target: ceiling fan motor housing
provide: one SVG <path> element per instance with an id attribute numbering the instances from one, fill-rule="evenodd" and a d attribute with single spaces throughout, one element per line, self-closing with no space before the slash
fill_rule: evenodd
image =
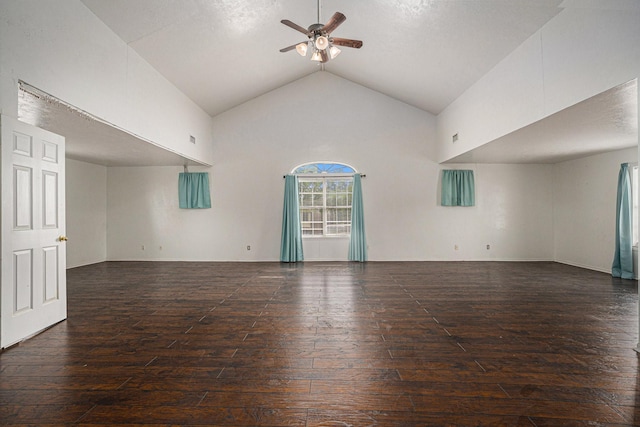
<path id="1" fill-rule="evenodd" d="M 325 50 L 329 45 L 329 41 L 328 35 L 323 29 L 324 25 L 317 23 L 312 25 L 308 27 L 309 33 L 309 38 L 313 43 L 316 48 L 320 50 Z"/>

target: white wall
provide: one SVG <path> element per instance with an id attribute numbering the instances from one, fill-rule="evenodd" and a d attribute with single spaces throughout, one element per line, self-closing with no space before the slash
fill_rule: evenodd
<path id="1" fill-rule="evenodd" d="M 438 161 L 445 161 L 523 127 L 606 90 L 640 76 L 640 7 L 635 6 L 629 10 L 612 10 L 593 8 L 580 8 L 581 2 L 575 2 L 573 6 L 566 2 L 569 7 L 556 16 L 445 109 L 438 117 L 437 143 Z M 452 135 L 458 133 L 459 140 L 452 144 Z"/>
<path id="2" fill-rule="evenodd" d="M 211 172 L 213 209 L 198 211 L 177 209 L 177 175 L 181 168 L 111 168 L 106 171 L 107 259 L 262 260 L 276 260 L 279 255 L 283 175 L 301 162 L 331 160 L 349 163 L 368 175 L 363 184 L 370 260 L 487 259 L 554 259 L 554 246 L 558 260 L 600 267 L 604 254 L 568 255 L 564 246 L 594 224 L 586 221 L 571 235 L 554 233 L 552 222 L 569 221 L 569 210 L 558 206 L 551 190 L 556 183 L 548 165 L 476 165 L 477 206 L 472 208 L 446 208 L 438 206 L 439 163 L 630 79 L 640 75 L 640 18 L 638 12 L 567 8 L 460 97 L 438 117 L 437 132 L 435 116 L 321 71 L 211 119 L 144 61 L 77 0 L 23 1 L 0 1 L 0 111 L 16 117 L 18 78 L 135 134 L 205 163 L 216 163 Z M 69 175 L 81 178 L 70 184 L 68 213 L 71 265 L 99 261 L 103 255 L 102 242 L 81 249 L 80 244 L 89 234 L 86 218 L 100 218 L 100 208 L 90 213 L 74 195 L 91 193 L 80 185 L 83 178 L 100 185 L 102 169 L 72 162 Z M 346 259 L 345 241 L 306 243 L 307 259 Z M 603 210 L 597 210 L 593 221 L 606 222 Z M 449 141 L 455 132 L 460 138 L 454 148 Z M 189 144 L 188 135 L 194 135 L 202 144 Z"/>
<path id="3" fill-rule="evenodd" d="M 279 258 L 284 175 L 299 164 L 312 161 L 337 161 L 349 164 L 368 176 L 362 180 L 370 260 L 432 260 L 457 259 L 551 260 L 553 256 L 551 166 L 476 165 L 477 206 L 472 208 L 440 207 L 438 201 L 441 166 L 434 162 L 435 118 L 430 114 L 325 72 L 319 72 L 221 114 L 214 119 L 216 165 L 208 170 L 211 180 L 212 210 L 181 210 L 177 208 L 177 179 L 181 168 L 108 168 L 108 259 L 169 259 L 192 260 L 273 261 Z M 346 260 L 348 240 L 344 239 L 305 240 L 305 260 Z"/>
<path id="4" fill-rule="evenodd" d="M 178 175 L 184 170 L 180 167 L 110 167 L 107 171 L 107 217 L 108 221 L 107 236 L 107 252 L 108 260 L 226 260 L 234 258 L 223 257 L 224 251 L 220 252 L 221 258 L 214 258 L 212 249 L 218 246 L 222 239 L 218 235 L 224 228 L 217 216 L 215 190 L 212 199 L 213 209 L 187 210 L 178 208 Z M 210 182 L 215 188 L 216 178 L 211 176 L 211 169 L 201 168 L 189 168 L 193 172 L 210 172 Z M 234 249 L 230 247 L 226 249 L 231 253 Z"/>
<path id="5" fill-rule="evenodd" d="M 556 164 L 553 168 L 554 184 L 553 204 L 554 208 L 554 238 L 555 260 L 563 263 L 610 273 L 615 245 L 615 226 L 618 171 L 621 163 L 633 163 L 637 161 L 638 153 L 636 147 Z"/>
<path id="6" fill-rule="evenodd" d="M 516 261 L 536 261 L 553 260 L 553 216 L 552 165 L 478 164 L 476 165 L 443 165 L 443 168 L 473 169 L 476 186 L 476 206 L 465 208 L 437 206 L 429 218 L 430 238 L 432 242 L 428 259 L 451 260 L 493 260 Z"/>
<path id="7" fill-rule="evenodd" d="M 18 79 L 22 80 L 71 104 L 134 134 L 193 159 L 209 164 L 213 163 L 211 140 L 211 118 L 157 72 L 78 0 L 24 0 L 0 2 L 0 112 L 17 118 L 18 104 Z M 188 140 L 191 134 L 201 143 L 193 144 Z"/>
<path id="8" fill-rule="evenodd" d="M 67 267 L 70 268 L 105 261 L 107 257 L 107 167 L 66 159 L 66 234 L 69 239 L 66 244 L 67 256 Z"/>

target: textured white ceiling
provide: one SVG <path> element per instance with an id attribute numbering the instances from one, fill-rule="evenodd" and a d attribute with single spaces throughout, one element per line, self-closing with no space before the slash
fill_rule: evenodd
<path id="1" fill-rule="evenodd" d="M 106 166 L 148 166 L 197 165 L 197 163 L 140 138 L 101 120 L 87 113 L 33 88 L 27 86 L 27 90 L 19 90 L 19 106 L 18 117 L 22 121 L 64 136 L 66 141 L 65 148 L 65 154 L 67 158 Z"/>
<path id="2" fill-rule="evenodd" d="M 447 163 L 556 163 L 605 152 L 633 147 L 638 144 L 638 110 L 637 99 L 638 89 L 637 80 L 634 79 L 574 105 L 530 125 L 447 161 Z"/>
<path id="3" fill-rule="evenodd" d="M 306 40 L 304 35 L 280 23 L 284 18 L 306 27 L 316 22 L 324 23 L 337 11 L 344 13 L 348 19 L 333 32 L 332 36 L 364 40 L 362 49 L 343 48 L 340 56 L 324 65 L 327 71 L 434 114 L 440 112 L 501 60 L 566 7 L 600 8 L 616 6 L 636 10 L 640 4 L 637 0 L 620 0 L 614 3 L 597 0 L 319 0 L 259 0 L 81 0 L 91 11 L 171 82 L 212 116 L 319 70 L 320 66 L 294 52 L 280 53 L 278 49 Z M 552 163 L 604 151 L 637 145 L 637 84 L 634 80 L 456 158 L 450 162 L 519 163 Z M 104 165 L 180 165 L 193 162 L 98 121 L 87 120 L 57 105 L 23 94 L 19 113 L 22 120 L 67 136 L 68 157 Z"/>
<path id="4" fill-rule="evenodd" d="M 345 48 L 339 57 L 325 64 L 325 70 L 434 114 L 438 113 L 561 10 L 559 0 L 320 0 L 320 23 L 324 23 L 338 10 L 348 18 L 332 35 L 363 40 L 365 45 L 360 50 Z M 212 116 L 318 70 L 318 65 L 292 51 L 280 54 L 279 49 L 307 39 L 304 35 L 280 23 L 284 18 L 305 27 L 318 22 L 318 4 L 316 0 L 90 0 L 82 0 L 95 14 L 155 68 Z"/>

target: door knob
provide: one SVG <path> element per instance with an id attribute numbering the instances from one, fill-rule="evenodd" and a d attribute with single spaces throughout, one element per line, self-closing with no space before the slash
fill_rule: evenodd
<path id="1" fill-rule="evenodd" d="M 66 241 L 69 239 L 65 236 L 61 235 L 62 236 L 59 236 L 57 240 L 60 242 Z"/>

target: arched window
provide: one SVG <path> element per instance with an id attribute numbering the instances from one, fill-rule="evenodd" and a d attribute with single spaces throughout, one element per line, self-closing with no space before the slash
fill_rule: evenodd
<path id="1" fill-rule="evenodd" d="M 320 173 L 343 174 L 352 174 L 356 172 L 354 168 L 348 165 L 340 163 L 332 162 L 315 162 L 311 163 L 307 163 L 297 166 L 292 172 L 292 174 L 305 174 Z"/>
<path id="2" fill-rule="evenodd" d="M 351 214 L 353 183 L 353 175 L 357 171 L 352 167 L 345 164 L 333 162 L 313 162 L 300 165 L 292 170 L 292 174 L 298 175 L 300 204 L 300 217 L 303 237 L 342 236 L 349 236 L 351 231 Z"/>

